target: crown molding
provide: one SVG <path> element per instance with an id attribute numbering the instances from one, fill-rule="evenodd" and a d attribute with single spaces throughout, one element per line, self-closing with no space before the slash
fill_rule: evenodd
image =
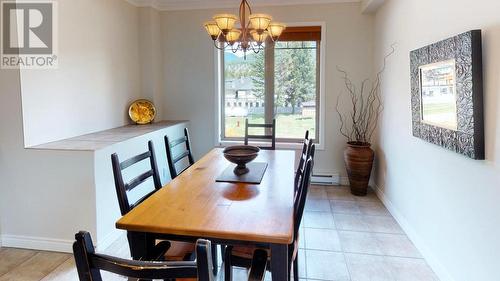
<path id="1" fill-rule="evenodd" d="M 363 0 L 361 3 L 361 12 L 364 14 L 373 14 L 384 4 L 386 0 Z"/>
<path id="2" fill-rule="evenodd" d="M 159 8 L 156 4 L 157 1 L 153 0 L 124 0 L 127 2 L 132 5 L 136 6 L 137 7 L 149 7 L 157 9 L 159 9 Z"/>
<path id="3" fill-rule="evenodd" d="M 238 0 L 160 0 L 124 0 L 131 4 L 140 7 L 151 7 L 161 11 L 191 10 L 202 9 L 225 8 L 237 8 L 238 4 Z M 253 7 L 268 6 L 304 5 L 317 4 L 347 3 L 358 3 L 363 0 L 251 0 L 249 4 Z"/>

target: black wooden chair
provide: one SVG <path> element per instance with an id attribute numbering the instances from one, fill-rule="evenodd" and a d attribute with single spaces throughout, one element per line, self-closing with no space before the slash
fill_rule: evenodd
<path id="1" fill-rule="evenodd" d="M 301 180 L 299 188 L 294 197 L 294 241 L 288 246 L 289 260 L 290 266 L 293 262 L 293 271 L 294 281 L 299 281 L 298 270 L 298 265 L 299 233 L 300 225 L 303 215 L 314 163 L 315 146 L 313 143 L 310 148 L 310 155 L 305 164 L 305 168 L 304 175 Z M 248 246 L 226 246 L 224 265 L 225 277 L 226 281 L 232 281 L 232 266 L 244 267 L 248 268 L 251 264 L 251 254 L 256 250 L 252 247 Z M 270 257 L 269 249 L 265 249 Z M 269 260 L 268 262 L 268 268 L 269 266 Z"/>
<path id="2" fill-rule="evenodd" d="M 246 119 L 245 122 L 245 130 L 244 145 L 248 145 L 250 139 L 257 140 L 270 140 L 271 142 L 271 146 L 260 147 L 261 149 L 268 150 L 275 150 L 276 144 L 276 122 L 275 118 L 271 124 L 252 124 L 248 123 L 248 119 Z M 249 128 L 264 128 L 264 134 L 260 135 L 253 134 L 249 134 Z M 270 129 L 271 133 L 269 135 L 269 131 Z"/>
<path id="3" fill-rule="evenodd" d="M 164 136 L 165 148 L 166 146 L 167 160 L 172 180 L 189 167 L 194 164 L 194 159 L 192 155 L 191 146 L 188 129 L 186 127 L 184 130 L 184 137 L 171 141 L 169 140 L 168 136 Z M 173 148 L 181 144 L 185 144 L 185 150 L 179 154 L 174 157 L 173 152 Z M 186 167 L 179 172 L 177 171 L 176 166 L 177 163 L 187 158 L 188 164 Z"/>
<path id="4" fill-rule="evenodd" d="M 90 234 L 87 232 L 81 231 L 74 236 L 76 240 L 73 245 L 73 251 L 79 278 L 80 281 L 102 281 L 101 270 L 110 272 L 131 278 L 137 278 L 149 280 L 156 279 L 170 280 L 178 278 L 185 280 L 214 281 L 215 279 L 212 271 L 213 265 L 211 255 L 211 245 L 210 241 L 199 239 L 196 243 L 196 261 L 167 262 L 155 261 L 142 261 L 128 260 L 101 254 L 95 253 L 94 246 Z M 267 256 L 267 252 L 260 250 L 256 250 L 253 255 L 251 268 L 248 281 L 263 281 L 265 276 Z"/>
<path id="5" fill-rule="evenodd" d="M 130 158 L 120 163 L 119 156 L 115 153 L 111 155 L 114 178 L 117 195 L 122 216 L 126 214 L 153 194 L 162 187 L 156 161 L 154 147 L 152 141 L 148 141 L 148 151 Z M 130 249 L 133 259 L 144 259 L 151 260 L 156 259 L 158 255 L 164 254 L 167 260 L 183 260 L 189 257 L 194 252 L 194 244 L 185 242 L 163 241 L 159 242 L 152 251 L 152 256 L 144 257 L 134 249 L 136 249 L 134 244 L 133 233 L 127 232 Z M 150 169 L 125 183 L 123 175 L 123 171 L 128 168 L 145 160 L 149 160 Z M 134 202 L 130 202 L 128 193 L 151 178 L 153 179 L 154 190 L 146 191 L 145 194 L 141 194 L 140 198 Z M 152 239 L 162 239 L 159 236 Z"/>
<path id="6" fill-rule="evenodd" d="M 189 167 L 194 164 L 194 159 L 192 155 L 191 145 L 190 140 L 188 128 L 184 128 L 184 137 L 171 141 L 165 134 L 164 140 L 167 157 L 167 160 L 171 177 L 171 180 L 175 178 Z M 179 173 L 176 167 L 177 163 L 184 159 L 187 159 L 188 163 Z M 173 150 L 176 147 L 183 144 L 185 145 L 185 150 L 181 153 L 174 157 Z M 213 245 L 212 254 L 214 258 L 214 262 L 218 261 L 217 260 L 217 254 L 216 245 Z M 221 251 L 224 252 L 224 247 L 225 246 L 221 245 Z M 218 273 L 214 270 L 214 274 Z"/>
<path id="7" fill-rule="evenodd" d="M 299 184 L 304 172 L 306 159 L 307 160 L 309 158 L 310 154 L 310 147 L 313 143 L 313 141 L 309 139 L 309 131 L 306 131 L 304 140 L 303 141 L 303 145 L 301 154 L 295 175 L 294 183 L 295 191 L 297 191 Z"/>

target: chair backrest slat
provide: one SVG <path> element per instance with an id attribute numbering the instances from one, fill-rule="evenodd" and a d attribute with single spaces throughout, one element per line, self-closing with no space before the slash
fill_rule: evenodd
<path id="1" fill-rule="evenodd" d="M 271 139 L 274 137 L 271 135 L 248 135 L 248 137 L 247 135 L 248 139 Z"/>
<path id="2" fill-rule="evenodd" d="M 125 184 L 125 188 L 128 192 L 129 191 L 133 189 L 140 184 L 144 182 L 149 178 L 153 176 L 154 173 L 153 170 L 148 170 L 150 171 L 145 172 L 131 180 L 130 182 Z"/>
<path id="3" fill-rule="evenodd" d="M 186 142 L 187 138 L 185 137 L 186 136 L 182 137 L 173 141 L 172 140 L 169 144 L 170 147 L 174 147 L 185 142 Z"/>
<path id="4" fill-rule="evenodd" d="M 189 152 L 188 151 L 184 151 L 184 152 L 174 158 L 172 161 L 174 164 L 180 161 L 184 158 L 188 156 L 189 156 Z"/>
<path id="5" fill-rule="evenodd" d="M 154 147 L 152 141 L 148 141 L 148 151 L 130 158 L 122 162 L 121 163 L 118 156 L 115 152 L 111 156 L 115 185 L 115 186 L 122 216 L 126 214 L 141 202 L 138 202 L 143 198 L 151 196 L 154 192 L 162 187 L 160 178 L 156 162 Z M 131 166 L 149 158 L 150 170 L 142 173 L 128 182 L 124 183 L 123 171 Z M 130 191 L 139 185 L 145 182 L 149 178 L 153 178 L 154 190 L 146 193 L 139 201 L 129 202 L 128 191 Z"/>
<path id="6" fill-rule="evenodd" d="M 141 161 L 150 157 L 151 155 L 152 154 L 148 151 L 138 155 L 137 155 L 124 161 L 120 163 L 120 168 L 123 170 L 129 167 L 134 164 L 135 164 Z"/>
<path id="7" fill-rule="evenodd" d="M 145 200 L 155 193 L 153 190 L 152 192 L 150 192 L 146 194 L 139 199 L 137 200 L 132 204 L 130 204 L 130 210 L 134 209 L 136 207 Z"/>
<path id="8" fill-rule="evenodd" d="M 261 149 L 266 150 L 274 150 L 276 146 L 276 121 L 274 118 L 271 124 L 250 124 L 246 118 L 245 123 L 245 130 L 244 145 L 248 145 L 250 139 L 261 140 L 271 140 L 271 146 L 266 146 L 260 147 Z M 249 134 L 249 128 L 264 128 L 265 130 L 264 135 Z M 269 133 L 266 131 L 270 130 L 271 132 Z"/>
<path id="9" fill-rule="evenodd" d="M 194 159 L 192 155 L 189 133 L 188 128 L 184 128 L 184 137 L 182 137 L 173 141 L 169 141 L 168 136 L 164 136 L 164 139 L 167 157 L 168 165 L 172 180 L 179 175 L 179 174 L 190 166 L 194 164 Z M 189 165 L 180 172 L 176 168 L 176 163 L 187 157 Z M 175 156 L 173 154 L 173 148 L 181 144 L 185 144 L 185 150 L 181 153 Z"/>
<path id="10" fill-rule="evenodd" d="M 273 124 L 248 124 L 249 129 L 250 127 L 261 128 L 273 128 Z"/>
<path id="11" fill-rule="evenodd" d="M 92 240 L 88 232 L 81 231 L 74 236 L 76 240 L 73 245 L 73 251 L 78 274 L 80 281 L 101 281 L 102 279 L 100 271 L 103 270 L 131 278 L 150 279 L 198 278 L 201 281 L 213 281 L 214 277 L 212 271 L 213 266 L 211 256 L 211 243 L 206 240 L 198 240 L 196 244 L 196 261 L 170 262 L 148 261 L 141 261 L 127 260 L 106 255 L 96 254 Z"/>
<path id="12" fill-rule="evenodd" d="M 154 262 L 150 262 L 130 261 L 105 255 L 96 254 L 91 257 L 92 265 L 97 268 L 120 275 L 132 278 L 162 279 L 165 275 L 171 278 L 194 277 L 197 276 L 196 262 L 179 262 L 179 264 L 169 264 Z M 141 271 L 137 269 L 141 267 Z"/>

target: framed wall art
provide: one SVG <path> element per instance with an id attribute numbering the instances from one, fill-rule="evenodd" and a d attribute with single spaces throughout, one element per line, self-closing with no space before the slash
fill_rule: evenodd
<path id="1" fill-rule="evenodd" d="M 414 136 L 477 160 L 485 159 L 484 146 L 483 95 L 482 66 L 482 42 L 480 30 L 473 30 L 413 51 L 410 53 L 411 83 L 412 129 Z"/>

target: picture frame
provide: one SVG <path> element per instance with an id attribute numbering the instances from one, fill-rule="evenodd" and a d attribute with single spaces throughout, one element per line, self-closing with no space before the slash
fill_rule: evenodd
<path id="1" fill-rule="evenodd" d="M 412 128 L 412 135 L 476 160 L 485 160 L 484 137 L 483 100 L 482 39 L 481 30 L 472 30 L 461 34 L 410 52 Z"/>

